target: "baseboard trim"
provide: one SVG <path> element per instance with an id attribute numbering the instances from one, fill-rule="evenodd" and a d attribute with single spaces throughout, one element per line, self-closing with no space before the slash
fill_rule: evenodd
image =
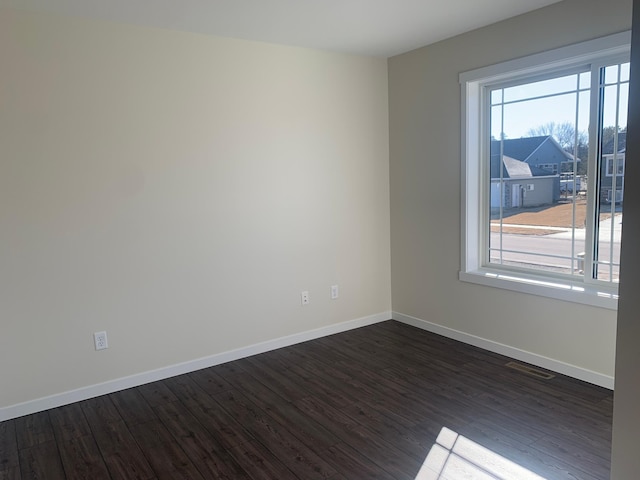
<path id="1" fill-rule="evenodd" d="M 0 408 L 0 421 L 7 420 L 84 400 L 157 381 L 235 360 L 319 338 L 374 324 L 391 319 L 391 312 L 387 311 L 372 315 L 271 340 L 241 348 L 185 362 L 178 364 L 117 379 L 9 406 Z"/>
<path id="2" fill-rule="evenodd" d="M 606 375 L 553 359 L 497 342 L 463 332 L 394 311 L 391 317 L 397 321 L 468 344 L 549 370 L 612 390 L 614 386 L 614 377 Z"/>

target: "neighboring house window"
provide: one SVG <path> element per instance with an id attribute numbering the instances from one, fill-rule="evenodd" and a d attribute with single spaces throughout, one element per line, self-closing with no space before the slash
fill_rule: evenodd
<path id="1" fill-rule="evenodd" d="M 538 165 L 540 169 L 546 170 L 553 174 L 558 174 L 558 166 L 557 162 L 552 164 L 540 164 Z"/>
<path id="2" fill-rule="evenodd" d="M 573 172 L 574 166 L 573 162 L 562 162 L 561 165 L 561 171 L 562 173 Z"/>
<path id="3" fill-rule="evenodd" d="M 628 99 L 630 32 L 607 37 L 460 74 L 463 99 L 463 239 L 461 280 L 616 309 L 624 178 L 624 154 L 617 153 L 626 141 Z M 529 176 L 539 176 L 540 188 L 529 189 L 520 164 L 532 162 Z M 528 158 L 517 158 L 516 143 L 520 150 L 541 143 Z M 540 143 L 541 131 L 554 139 Z M 543 179 L 545 172 L 556 176 Z"/>
<path id="4" fill-rule="evenodd" d="M 615 163 L 613 157 L 606 157 L 606 175 L 610 177 L 613 176 L 614 167 L 614 163 L 617 165 L 616 172 L 616 176 L 624 176 L 624 156 L 615 158 Z"/>

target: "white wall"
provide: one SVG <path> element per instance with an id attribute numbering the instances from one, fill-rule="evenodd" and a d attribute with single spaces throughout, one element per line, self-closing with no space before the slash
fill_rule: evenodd
<path id="1" fill-rule="evenodd" d="M 629 29 L 631 25 L 631 0 L 566 0 L 557 4 L 389 59 L 392 286 L 393 310 L 415 320 L 431 322 L 437 331 L 460 332 L 466 337 L 509 350 L 551 365 L 558 365 L 567 371 L 580 371 L 585 378 L 596 378 L 613 381 L 617 312 L 466 283 L 459 281 L 461 222 L 461 150 L 460 146 L 461 116 L 459 73 L 481 67 Z"/>
<path id="2" fill-rule="evenodd" d="M 153 29 L 0 10 L 0 390 L 0 411 L 15 405 L 282 337 L 391 311 L 390 286 L 387 62 L 383 60 Z M 94 352 L 92 331 L 107 330 L 110 349 Z M 329 285 L 340 284 L 340 300 L 329 300 Z M 311 305 L 300 307 L 300 290 L 310 290 Z"/>

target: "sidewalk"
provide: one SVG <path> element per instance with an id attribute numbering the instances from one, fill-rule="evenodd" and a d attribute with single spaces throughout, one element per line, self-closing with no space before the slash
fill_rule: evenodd
<path id="1" fill-rule="evenodd" d="M 613 228 L 613 241 L 617 243 L 621 241 L 622 219 L 622 213 L 616 213 L 615 216 L 601 221 L 599 225 L 599 237 L 605 239 L 609 240 Z M 509 227 L 523 229 L 538 230 L 553 231 L 558 233 L 552 233 L 546 236 L 554 238 L 572 238 L 572 230 L 571 228 L 533 225 L 527 225 L 506 223 L 502 223 L 502 227 Z M 579 229 L 576 228 L 573 232 L 575 233 L 575 239 L 585 240 L 585 228 Z M 492 221 L 491 226 L 500 226 L 500 223 L 493 223 Z"/>

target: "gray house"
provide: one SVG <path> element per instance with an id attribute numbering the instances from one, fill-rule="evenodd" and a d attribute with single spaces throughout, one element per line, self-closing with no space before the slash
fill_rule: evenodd
<path id="1" fill-rule="evenodd" d="M 500 156 L 492 156 L 491 169 L 491 189 L 490 193 L 491 199 L 490 204 L 492 209 L 505 208 L 532 207 L 549 204 L 553 202 L 555 189 L 558 181 L 558 175 L 551 175 L 546 171 L 505 155 L 500 163 Z M 498 166 L 502 163 L 502 176 Z"/>
<path id="2" fill-rule="evenodd" d="M 626 144 L 626 132 L 620 132 L 617 136 L 617 143 L 615 138 L 611 139 L 603 145 L 601 155 L 602 159 L 600 169 L 600 202 L 611 203 L 615 199 L 615 203 L 621 203 L 623 199 Z"/>
<path id="3" fill-rule="evenodd" d="M 537 136 L 514 139 L 491 140 L 491 206 L 496 209 L 499 205 L 496 195 L 496 185 L 500 180 L 500 154 L 504 155 L 503 166 L 503 180 L 508 179 L 503 190 L 503 208 L 512 208 L 520 206 L 536 206 L 546 204 L 550 204 L 559 200 L 561 195 L 560 180 L 560 173 L 573 171 L 574 156 L 564 150 L 552 136 Z M 516 170 L 521 173 L 509 172 L 508 164 L 514 166 L 513 160 L 526 164 L 529 168 L 529 173 L 525 171 L 523 165 Z M 544 192 L 550 191 L 550 197 L 546 194 L 532 194 L 539 182 Z M 523 191 L 519 201 L 514 189 L 513 184 L 518 184 Z M 536 182 L 522 183 L 513 182 L 515 180 L 523 180 L 536 178 Z"/>
<path id="4" fill-rule="evenodd" d="M 558 174 L 572 171 L 574 158 L 573 155 L 565 151 L 552 136 L 536 136 L 534 137 L 526 137 L 515 139 L 506 139 L 502 141 L 504 154 L 512 158 L 525 162 L 530 165 L 546 170 L 551 174 Z M 494 139 L 491 143 L 491 155 L 500 153 L 500 141 Z"/>

